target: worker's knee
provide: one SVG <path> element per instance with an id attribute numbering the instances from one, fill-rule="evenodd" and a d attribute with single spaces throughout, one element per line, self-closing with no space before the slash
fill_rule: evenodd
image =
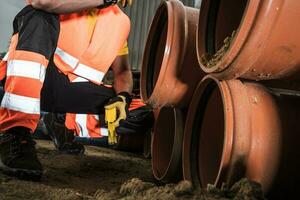
<path id="1" fill-rule="evenodd" d="M 15 31 L 21 31 L 22 27 L 30 25 L 37 27 L 42 27 L 46 29 L 44 30 L 47 30 L 49 25 L 51 26 L 48 28 L 56 28 L 58 32 L 59 30 L 59 19 L 58 15 L 50 13 L 48 13 L 44 11 L 35 9 L 31 6 L 29 5 L 22 9 L 16 16 L 14 20 L 14 27 Z"/>
<path id="2" fill-rule="evenodd" d="M 22 10 L 16 17 L 14 23 L 15 32 L 19 34 L 18 44 L 16 50 L 28 50 L 36 52 L 42 54 L 49 59 L 56 47 L 59 33 L 59 19 L 57 15 L 52 14 L 39 10 L 37 10 L 31 7 L 27 8 L 27 12 L 22 13 Z"/>
<path id="3" fill-rule="evenodd" d="M 31 7 L 30 6 L 30 10 L 22 15 L 16 17 L 15 21 L 16 20 L 18 32 L 22 33 L 22 32 L 26 31 L 30 31 L 34 33 L 38 32 L 49 33 L 57 35 L 59 32 L 59 19 L 57 15 L 49 13 L 46 12 L 41 10 L 37 10 Z M 50 34 L 45 34 L 48 35 Z"/>

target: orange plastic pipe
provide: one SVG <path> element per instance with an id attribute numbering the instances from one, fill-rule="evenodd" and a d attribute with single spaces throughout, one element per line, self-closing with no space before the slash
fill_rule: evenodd
<path id="1" fill-rule="evenodd" d="M 170 105 L 178 107 L 187 107 L 193 94 L 193 91 L 198 82 L 203 78 L 204 74 L 200 68 L 197 60 L 196 49 L 196 32 L 198 21 L 199 10 L 194 8 L 186 7 L 178 0 L 172 0 L 168 1 L 163 1 L 156 13 L 150 29 L 145 48 L 141 73 L 141 95 L 143 100 L 154 108 L 158 108 L 166 105 Z"/>
<path id="2" fill-rule="evenodd" d="M 300 14 L 300 1 L 293 0 L 203 0 L 201 6 L 201 10 L 199 18 L 199 23 L 197 41 L 197 53 L 201 68 L 208 73 L 213 73 L 218 79 L 230 79 L 240 77 L 253 80 L 261 80 L 290 78 L 295 74 L 300 73 L 300 28 L 299 24 Z M 203 55 L 208 54 L 213 55 L 221 48 L 226 37 L 231 36 L 235 30 L 235 34 L 227 51 L 223 51 L 215 63 L 209 66 L 204 62 Z M 299 76 L 297 75 L 297 79 L 299 80 Z"/>
<path id="3" fill-rule="evenodd" d="M 194 184 L 205 188 L 209 183 L 220 187 L 224 182 L 230 185 L 244 177 L 259 182 L 270 199 L 278 198 L 285 199 L 290 195 L 295 195 L 299 187 L 300 169 L 299 151 L 300 141 L 300 128 L 299 124 L 300 114 L 300 99 L 299 92 L 287 90 L 273 89 L 267 88 L 258 83 L 236 80 L 220 81 L 211 76 L 206 76 L 198 86 L 193 97 L 188 113 L 185 128 L 183 147 L 183 173 L 185 179 L 193 181 Z"/>

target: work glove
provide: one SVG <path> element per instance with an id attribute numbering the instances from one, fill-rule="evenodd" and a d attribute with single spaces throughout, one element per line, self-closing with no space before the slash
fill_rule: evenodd
<path id="1" fill-rule="evenodd" d="M 125 120 L 128 114 L 128 106 L 130 105 L 131 101 L 131 97 L 128 92 L 122 92 L 117 95 L 117 96 L 110 99 L 108 103 L 108 104 L 105 105 L 105 113 L 109 113 L 109 111 L 114 110 L 116 110 L 116 118 L 113 123 L 114 127 L 118 127 L 120 123 L 121 120 Z"/>
<path id="2" fill-rule="evenodd" d="M 102 5 L 98 6 L 99 7 L 96 7 L 100 9 L 105 8 L 112 5 L 116 4 L 120 2 L 123 8 L 127 7 L 127 6 L 132 4 L 132 0 L 104 0 Z"/>
<path id="3" fill-rule="evenodd" d="M 120 121 L 120 125 L 116 129 L 117 136 L 118 135 L 140 134 L 147 132 L 147 130 L 151 129 L 154 123 L 154 115 L 152 110 L 153 109 L 148 106 L 143 106 L 136 109 L 130 111 L 125 120 Z"/>
<path id="4" fill-rule="evenodd" d="M 129 7 L 132 3 L 132 0 L 119 0 L 119 3 L 120 1 L 123 8 L 124 8 L 128 6 L 129 4 Z"/>

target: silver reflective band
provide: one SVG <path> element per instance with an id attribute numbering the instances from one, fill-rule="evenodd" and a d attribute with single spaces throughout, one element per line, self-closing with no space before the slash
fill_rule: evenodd
<path id="1" fill-rule="evenodd" d="M 75 69 L 73 73 L 77 75 L 81 76 L 91 81 L 95 82 L 99 84 L 101 84 L 103 78 L 105 74 L 102 72 L 96 70 L 86 65 L 80 63 L 76 69 Z"/>
<path id="2" fill-rule="evenodd" d="M 40 114 L 40 100 L 35 98 L 21 96 L 6 92 L 2 100 L 1 107 L 6 108 L 10 110 L 18 111 L 29 114 Z"/>
<path id="3" fill-rule="evenodd" d="M 88 82 L 90 81 L 82 77 L 78 77 L 71 82 L 75 82 L 73 83 L 77 82 Z"/>
<path id="4" fill-rule="evenodd" d="M 8 62 L 7 72 L 7 76 L 14 76 L 30 78 L 39 80 L 42 82 L 44 82 L 46 71 L 46 67 L 39 63 L 30 61 L 16 60 L 12 60 Z"/>
<path id="5" fill-rule="evenodd" d="M 76 114 L 75 120 L 80 130 L 80 136 L 83 137 L 90 137 L 87 129 L 87 114 Z"/>
<path id="6" fill-rule="evenodd" d="M 61 49 L 57 47 L 55 53 L 56 54 L 67 64 L 72 68 L 74 69 L 77 65 L 79 61 L 79 60 L 66 52 Z"/>
<path id="7" fill-rule="evenodd" d="M 106 128 L 102 128 L 100 129 L 101 133 L 101 136 L 108 136 L 108 129 Z"/>
<path id="8" fill-rule="evenodd" d="M 106 128 L 100 128 L 100 133 L 99 137 L 100 135 L 103 136 L 108 136 L 108 129 Z M 94 115 L 95 119 L 98 120 L 99 124 L 100 122 L 100 120 L 99 115 Z"/>

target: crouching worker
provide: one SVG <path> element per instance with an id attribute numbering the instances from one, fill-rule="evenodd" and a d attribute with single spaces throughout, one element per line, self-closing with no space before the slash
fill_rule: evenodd
<path id="1" fill-rule="evenodd" d="M 130 95 L 132 88 L 132 77 L 128 61 L 128 55 L 127 40 L 130 29 L 130 20 L 117 5 L 118 0 L 31 0 L 26 7 L 19 12 L 15 18 L 13 24 L 14 31 L 11 40 L 8 52 L 0 64 L 0 80 L 5 80 L 4 89 L 5 93 L 1 102 L 0 115 L 0 168 L 4 173 L 24 179 L 39 180 L 43 173 L 43 168 L 36 155 L 35 144 L 30 135 L 36 129 L 40 116 L 40 110 L 63 113 L 78 113 L 69 122 L 68 126 L 77 126 L 78 123 L 87 126 L 98 123 L 97 115 L 104 112 L 104 106 L 110 106 L 121 105 L 122 113 L 127 113 L 127 108 L 131 101 Z M 114 83 L 113 88 L 107 87 L 102 84 L 102 79 L 110 67 L 113 71 L 114 77 Z M 119 0 L 124 5 L 128 4 L 128 0 Z M 93 132 L 88 134 L 97 134 Z"/>
<path id="2" fill-rule="evenodd" d="M 126 119 L 120 121 L 118 126 L 115 129 L 116 143 L 112 144 L 109 138 L 109 131 L 105 119 L 105 115 L 101 113 L 98 115 L 74 114 L 67 113 L 67 115 L 60 113 L 47 113 L 41 121 L 40 128 L 42 123 L 47 129 L 36 135 L 35 137 L 42 138 L 49 136 L 52 140 L 57 150 L 62 153 L 71 154 L 79 154 L 84 152 L 84 148 L 82 144 L 88 145 L 92 145 L 111 148 L 128 151 L 141 152 L 143 149 L 144 140 L 146 135 L 151 129 L 154 122 L 154 118 L 152 108 L 146 105 L 139 98 L 133 98 L 131 103 L 129 106 Z"/>

